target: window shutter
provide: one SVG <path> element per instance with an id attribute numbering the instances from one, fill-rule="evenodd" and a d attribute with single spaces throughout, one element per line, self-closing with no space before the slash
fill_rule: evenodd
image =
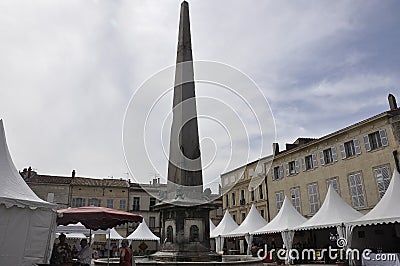
<path id="1" fill-rule="evenodd" d="M 279 178 L 283 178 L 284 177 L 283 166 L 284 165 L 280 165 L 279 168 Z"/>
<path id="2" fill-rule="evenodd" d="M 297 159 L 295 161 L 295 172 L 298 173 L 299 173 L 299 163 Z"/>
<path id="3" fill-rule="evenodd" d="M 386 129 L 381 129 L 383 130 L 379 130 L 379 133 L 381 138 L 382 146 L 388 146 L 388 140 L 386 132 Z"/>
<path id="4" fill-rule="evenodd" d="M 364 138 L 364 141 L 365 147 L 367 151 L 371 151 L 371 148 L 369 140 L 369 136 L 367 135 L 366 135 L 362 138 Z"/>
<path id="5" fill-rule="evenodd" d="M 346 157 L 345 147 L 344 144 L 341 144 L 339 145 L 342 159 L 345 159 Z"/>
<path id="6" fill-rule="evenodd" d="M 356 138 L 352 141 L 354 142 L 355 150 L 355 151 L 357 155 L 360 155 L 361 153 L 360 141 Z"/>
<path id="7" fill-rule="evenodd" d="M 319 153 L 320 161 L 321 165 L 324 165 L 325 164 L 324 155 L 323 151 L 320 151 Z"/>
<path id="8" fill-rule="evenodd" d="M 302 164 L 302 170 L 305 171 L 306 171 L 305 158 L 303 157 L 301 158 Z"/>
<path id="9" fill-rule="evenodd" d="M 312 154 L 313 166 L 313 168 L 317 168 L 318 166 L 316 155 L 317 154 Z"/>
<path id="10" fill-rule="evenodd" d="M 290 163 L 286 163 L 286 176 L 289 176 L 290 175 L 289 164 Z"/>
<path id="11" fill-rule="evenodd" d="M 337 150 L 335 146 L 333 146 L 332 148 L 331 146 L 332 158 L 333 156 L 333 161 L 336 162 L 338 161 L 338 157 Z"/>
<path id="12" fill-rule="evenodd" d="M 271 167 L 271 175 L 273 182 L 275 180 L 274 169 L 275 168 Z"/>

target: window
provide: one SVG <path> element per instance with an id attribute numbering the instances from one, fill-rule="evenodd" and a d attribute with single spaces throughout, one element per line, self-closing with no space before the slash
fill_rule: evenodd
<path id="1" fill-rule="evenodd" d="M 54 201 L 54 193 L 50 192 L 48 193 L 47 194 L 47 202 L 49 202 L 53 203 Z"/>
<path id="2" fill-rule="evenodd" d="M 281 208 L 284 200 L 284 195 L 283 191 L 279 191 L 281 192 L 277 192 L 275 193 L 276 199 L 276 205 L 277 211 L 278 213 Z"/>
<path id="3" fill-rule="evenodd" d="M 302 165 L 303 171 L 304 171 L 319 167 L 318 166 L 316 156 L 315 154 L 312 154 L 302 158 Z"/>
<path id="4" fill-rule="evenodd" d="M 246 191 L 242 190 L 240 192 L 241 197 L 240 195 L 240 205 L 244 205 L 245 203 L 245 192 Z"/>
<path id="5" fill-rule="evenodd" d="M 317 183 L 311 183 L 313 184 L 308 184 L 308 191 L 310 207 L 310 212 L 311 214 L 315 214 L 318 211 L 319 207 L 319 203 L 318 192 Z"/>
<path id="6" fill-rule="evenodd" d="M 199 240 L 199 229 L 197 225 L 192 225 L 190 228 L 189 242 L 198 242 Z"/>
<path id="7" fill-rule="evenodd" d="M 88 200 L 88 206 L 95 206 L 100 207 L 101 205 L 101 199 L 93 198 L 92 198 Z"/>
<path id="8" fill-rule="evenodd" d="M 301 208 L 300 193 L 300 189 L 299 187 L 295 187 L 290 189 L 291 196 L 291 200 L 293 205 L 296 209 L 297 211 L 301 212 Z"/>
<path id="9" fill-rule="evenodd" d="M 126 210 L 126 200 L 125 199 L 121 199 L 120 201 L 120 205 L 119 209 L 124 210 Z"/>
<path id="10" fill-rule="evenodd" d="M 248 168 L 248 175 L 249 177 L 253 177 L 254 173 L 254 169 L 250 168 L 249 170 Z"/>
<path id="11" fill-rule="evenodd" d="M 340 150 L 342 159 L 348 158 L 352 157 L 356 155 L 360 155 L 361 153 L 360 143 L 358 139 L 354 139 L 341 144 L 340 145 Z"/>
<path id="12" fill-rule="evenodd" d="M 335 178 L 328 179 L 327 182 L 327 186 L 328 190 L 330 185 L 331 185 L 335 191 L 339 194 L 340 194 L 339 191 L 339 189 L 337 177 L 333 177 Z"/>
<path id="13" fill-rule="evenodd" d="M 264 219 L 265 217 L 265 213 L 264 209 L 262 209 L 260 210 L 260 214 Z"/>
<path id="14" fill-rule="evenodd" d="M 243 222 L 244 221 L 246 217 L 246 213 L 242 212 L 244 213 L 241 213 L 241 222 Z"/>
<path id="15" fill-rule="evenodd" d="M 224 179 L 224 184 L 226 187 L 229 183 L 229 178 L 227 177 L 225 178 Z"/>
<path id="16" fill-rule="evenodd" d="M 261 186 L 260 184 L 258 188 L 259 192 L 259 199 L 263 199 L 264 198 L 263 193 L 263 188 L 262 183 Z"/>
<path id="17" fill-rule="evenodd" d="M 276 180 L 280 179 L 284 177 L 283 174 L 283 167 L 284 166 L 281 165 L 277 166 L 273 168 L 271 168 L 271 170 L 272 180 Z"/>
<path id="18" fill-rule="evenodd" d="M 388 140 L 387 136 L 386 131 L 387 130 L 383 129 L 364 136 L 364 143 L 367 151 L 369 151 L 377 149 L 383 147 L 388 146 Z"/>
<path id="19" fill-rule="evenodd" d="M 72 207 L 81 207 L 86 206 L 86 199 L 84 198 L 73 198 L 72 201 Z"/>
<path id="20" fill-rule="evenodd" d="M 149 219 L 149 228 L 154 230 L 155 226 L 155 222 L 156 218 L 154 216 L 150 216 Z"/>
<path id="21" fill-rule="evenodd" d="M 353 207 L 358 208 L 365 207 L 365 199 L 363 185 L 361 174 L 362 173 L 357 173 L 349 175 L 349 179 L 350 189 L 352 199 Z"/>
<path id="22" fill-rule="evenodd" d="M 232 198 L 232 205 L 235 206 L 236 205 L 236 201 L 235 194 L 233 191 L 231 198 Z"/>
<path id="23" fill-rule="evenodd" d="M 113 208 L 114 207 L 113 200 L 114 199 L 107 199 L 107 208 Z"/>
<path id="24" fill-rule="evenodd" d="M 383 166 L 374 169 L 374 173 L 376 178 L 377 185 L 380 198 L 382 198 L 386 191 L 390 183 L 390 177 L 389 170 L 388 166 Z"/>
<path id="25" fill-rule="evenodd" d="M 171 225 L 170 224 L 167 228 L 166 241 L 167 242 L 173 243 L 173 229 Z"/>
<path id="26" fill-rule="evenodd" d="M 140 197 L 134 197 L 133 200 L 132 210 L 135 211 L 139 211 L 140 209 Z"/>
<path id="27" fill-rule="evenodd" d="M 320 161 L 321 165 L 329 164 L 335 162 L 337 162 L 338 159 L 336 147 L 331 147 L 331 148 L 320 151 Z"/>
<path id="28" fill-rule="evenodd" d="M 293 175 L 299 173 L 299 167 L 298 160 L 296 160 L 286 163 L 286 175 L 288 176 Z"/>
<path id="29" fill-rule="evenodd" d="M 156 203 L 156 198 L 152 197 L 150 197 L 150 204 L 149 205 L 150 207 L 155 205 Z"/>
<path id="30" fill-rule="evenodd" d="M 229 196 L 228 193 L 225 197 L 226 204 L 226 208 L 230 207 L 229 206 Z"/>
<path id="31" fill-rule="evenodd" d="M 253 188 L 251 188 L 250 195 L 251 201 L 254 201 L 255 199 L 255 193 Z"/>

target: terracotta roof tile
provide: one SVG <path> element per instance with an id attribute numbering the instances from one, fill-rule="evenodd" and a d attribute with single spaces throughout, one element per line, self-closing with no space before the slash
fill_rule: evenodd
<path id="1" fill-rule="evenodd" d="M 72 180 L 72 177 L 55 176 L 45 175 L 34 175 L 34 176 L 26 180 L 27 183 L 36 183 L 57 184 L 70 184 Z"/>
<path id="2" fill-rule="evenodd" d="M 72 179 L 71 185 L 91 186 L 95 186 L 114 187 L 124 187 L 129 188 L 129 184 L 127 180 L 121 179 L 100 179 L 90 178 L 76 177 Z"/>

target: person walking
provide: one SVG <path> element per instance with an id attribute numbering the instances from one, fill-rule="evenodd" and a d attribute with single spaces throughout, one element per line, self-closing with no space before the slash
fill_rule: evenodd
<path id="1" fill-rule="evenodd" d="M 132 251 L 129 247 L 129 245 L 128 240 L 124 239 L 121 244 L 122 245 L 122 249 L 120 255 L 120 266 L 132 266 Z"/>

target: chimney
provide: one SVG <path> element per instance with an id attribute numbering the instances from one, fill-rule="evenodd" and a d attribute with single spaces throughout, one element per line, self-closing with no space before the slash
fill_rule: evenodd
<path id="1" fill-rule="evenodd" d="M 388 98 L 390 109 L 390 110 L 394 110 L 398 108 L 397 105 L 396 99 L 395 96 L 394 97 L 391 93 L 390 95 L 389 93 Z"/>
<path id="2" fill-rule="evenodd" d="M 28 168 L 28 172 L 27 176 L 28 180 L 31 176 L 32 169 L 30 165 Z"/>
<path id="3" fill-rule="evenodd" d="M 279 154 L 279 144 L 277 143 L 273 143 L 273 155 L 275 155 Z"/>
<path id="4" fill-rule="evenodd" d="M 72 170 L 72 178 L 75 178 L 76 171 L 74 170 Z"/>

